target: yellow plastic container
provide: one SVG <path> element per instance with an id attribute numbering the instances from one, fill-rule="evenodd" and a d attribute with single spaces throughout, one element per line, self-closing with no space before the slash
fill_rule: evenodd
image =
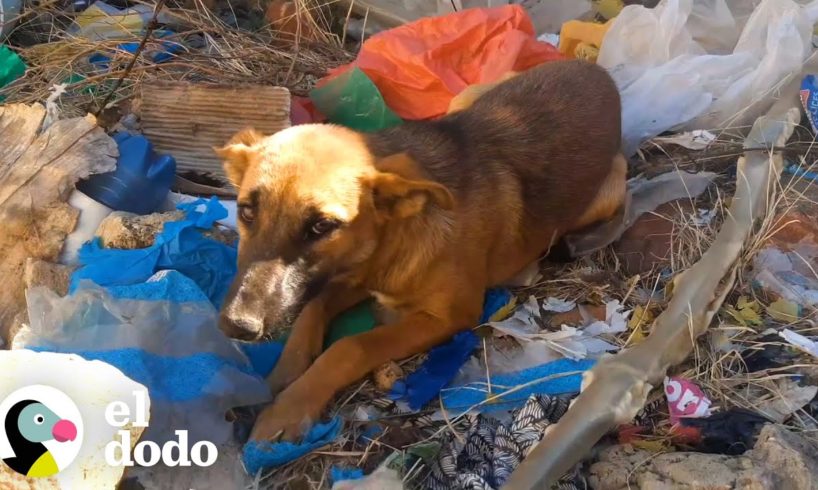
<path id="1" fill-rule="evenodd" d="M 604 24 L 574 20 L 563 23 L 560 33 L 559 51 L 563 54 L 572 57 L 584 59 L 595 62 L 599 49 L 601 48 L 604 37 L 612 22 L 610 20 Z"/>

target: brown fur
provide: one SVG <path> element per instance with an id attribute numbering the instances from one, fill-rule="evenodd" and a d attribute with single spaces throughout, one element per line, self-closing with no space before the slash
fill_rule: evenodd
<path id="1" fill-rule="evenodd" d="M 388 361 L 402 359 L 431 348 L 479 321 L 485 288 L 505 282 L 543 254 L 564 234 L 613 215 L 625 197 L 624 159 L 620 156 L 620 103 L 617 88 L 603 69 L 580 61 L 550 62 L 458 100 L 451 114 L 437 121 L 411 122 L 376 134 L 364 135 L 332 125 L 297 126 L 267 138 L 245 131 L 220 151 L 228 174 L 239 189 L 239 201 L 253 221 L 240 226 L 239 274 L 223 310 L 222 327 L 229 334 L 250 340 L 271 334 L 297 316 L 289 339 L 269 383 L 277 399 L 261 414 L 252 435 L 254 439 L 295 438 L 316 419 L 337 392 Z M 339 341 L 320 353 L 328 319 L 370 295 L 399 314 L 397 321 Z M 344 223 L 318 240 L 304 238 L 327 216 Z"/>

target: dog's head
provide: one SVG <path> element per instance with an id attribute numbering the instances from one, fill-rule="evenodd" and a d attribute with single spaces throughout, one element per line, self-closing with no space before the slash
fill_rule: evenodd
<path id="1" fill-rule="evenodd" d="M 274 335 L 290 327 L 306 303 L 319 294 L 328 282 L 345 274 L 354 274 L 364 267 L 378 249 L 386 224 L 422 213 L 431 202 L 445 210 L 453 206 L 452 196 L 444 186 L 420 177 L 416 163 L 403 153 L 376 161 L 361 134 L 341 127 L 315 124 L 296 126 L 266 137 L 252 130 L 241 131 L 224 147 L 216 150 L 223 160 L 227 176 L 238 189 L 239 240 L 238 273 L 222 309 L 221 328 L 230 336 L 246 340 L 255 340 Z"/>

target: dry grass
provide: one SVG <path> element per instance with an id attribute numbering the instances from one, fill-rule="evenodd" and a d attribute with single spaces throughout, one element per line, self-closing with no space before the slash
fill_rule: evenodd
<path id="1" fill-rule="evenodd" d="M 11 39 L 21 44 L 32 44 L 17 51 L 30 67 L 25 76 L 2 90 L 10 102 L 42 102 L 48 97 L 50 87 L 67 83 L 66 92 L 58 102 L 66 117 L 83 115 L 87 112 L 97 112 L 101 103 L 116 88 L 109 105 L 119 104 L 132 98 L 139 84 L 153 80 L 184 80 L 225 84 L 252 83 L 285 86 L 296 95 L 305 95 L 328 69 L 350 61 L 354 57 L 342 47 L 340 37 L 331 32 L 333 22 L 326 3 L 318 0 L 302 0 L 298 2 L 299 12 L 295 15 L 304 31 L 313 33 L 310 40 L 302 36 L 287 38 L 264 26 L 253 32 L 229 25 L 203 5 L 200 0 L 194 0 L 190 8 L 174 8 L 164 11 L 171 34 L 159 39 L 156 31 L 147 41 L 144 52 L 128 70 L 134 54 L 119 48 L 124 43 L 138 44 L 143 40 L 140 33 L 113 40 L 91 40 L 70 34 L 69 27 L 72 17 L 59 10 L 51 1 L 37 5 L 27 4 Z M 169 60 L 157 64 L 150 55 L 162 49 L 162 43 L 172 43 L 180 50 Z M 97 52 L 111 57 L 108 67 L 104 68 L 91 64 L 87 59 Z M 253 19 L 263 19 L 263 10 L 241 14 Z M 228 12 L 237 12 L 228 5 Z"/>

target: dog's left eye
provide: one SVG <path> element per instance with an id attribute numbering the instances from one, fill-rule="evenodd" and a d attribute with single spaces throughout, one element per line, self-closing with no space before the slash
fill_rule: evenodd
<path id="1" fill-rule="evenodd" d="M 308 236 L 313 239 L 316 239 L 324 236 L 335 230 L 340 226 L 340 222 L 338 220 L 327 218 L 322 218 L 313 223 L 308 230 Z"/>
<path id="2" fill-rule="evenodd" d="M 255 220 L 255 211 L 252 206 L 243 205 L 239 205 L 239 215 L 242 221 L 248 224 Z"/>

